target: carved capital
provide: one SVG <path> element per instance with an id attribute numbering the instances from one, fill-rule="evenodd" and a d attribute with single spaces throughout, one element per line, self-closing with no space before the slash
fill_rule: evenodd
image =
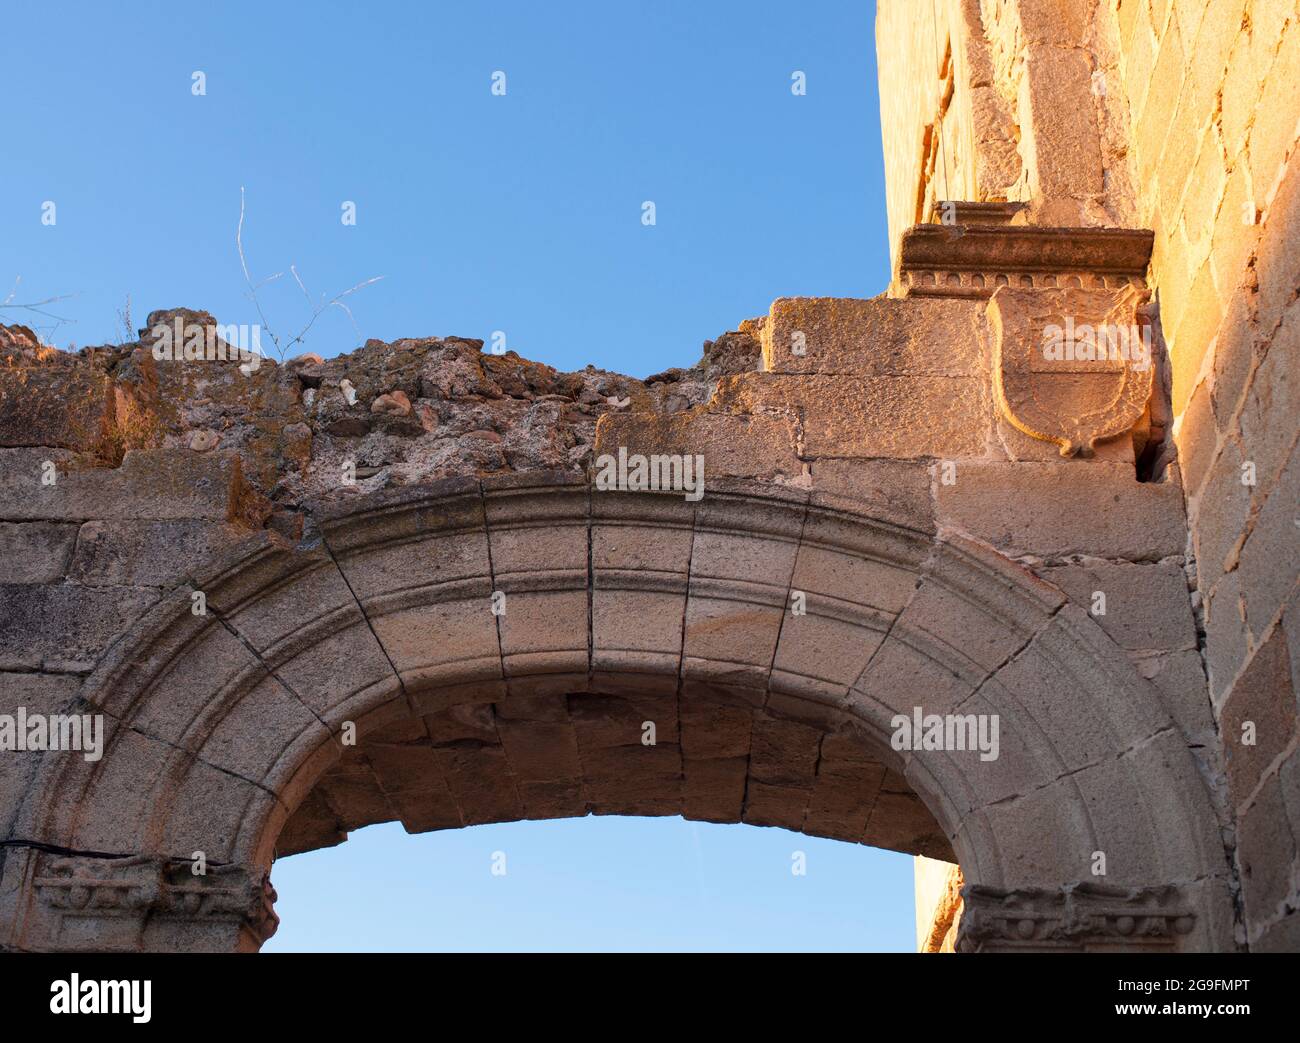
<path id="1" fill-rule="evenodd" d="M 204 875 L 193 875 L 190 862 L 137 856 L 120 859 L 77 857 L 47 857 L 38 864 L 33 882 L 39 901 L 59 919 L 61 936 L 68 921 L 85 920 L 145 921 L 174 920 L 208 923 L 227 922 L 247 930 L 261 943 L 274 934 L 279 922 L 274 910 L 275 891 L 266 872 L 233 865 L 210 866 Z"/>
<path id="2" fill-rule="evenodd" d="M 1034 888 L 1011 890 L 969 884 L 962 888 L 963 907 L 957 949 L 962 952 L 1008 949 L 1169 949 L 1194 926 L 1194 917 L 1173 885 L 1138 888 L 1127 888 L 1083 882 L 1056 889 Z"/>

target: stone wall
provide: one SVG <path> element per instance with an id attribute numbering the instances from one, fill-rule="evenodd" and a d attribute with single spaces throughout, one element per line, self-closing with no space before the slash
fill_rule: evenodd
<path id="1" fill-rule="evenodd" d="M 336 359 L 157 358 L 157 330 L 176 321 L 220 349 L 214 317 L 185 309 L 153 313 L 137 341 L 66 354 L 41 345 L 23 326 L 0 330 L 0 712 L 103 710 L 116 728 L 112 762 L 97 770 L 30 755 L 0 759 L 0 946 L 84 948 L 117 912 L 74 909 L 82 875 L 105 894 L 142 891 L 114 946 L 216 947 L 256 947 L 268 930 L 271 858 L 338 842 L 361 823 L 400 818 L 411 831 L 514 818 L 625 811 L 773 824 L 962 862 L 938 890 L 924 948 L 1295 948 L 1298 927 L 1295 498 L 1296 163 L 1294 11 L 1266 0 L 954 0 L 929 6 L 882 0 L 878 24 L 894 282 L 875 299 L 785 298 L 705 346 L 698 365 L 640 380 L 592 368 L 569 374 L 456 337 L 375 342 Z M 988 764 L 889 748 L 890 714 L 916 707 L 981 709 L 1008 721 L 1007 757 Z M 1047 324 L 1065 317 L 1141 331 L 1150 357 L 1050 366 L 1034 353 Z M 699 458 L 708 498 L 600 490 L 598 461 L 637 455 Z M 175 876 L 175 852 L 203 842 L 230 858 L 219 895 L 193 899 Z M 632 728 L 646 712 L 665 719 L 665 747 L 645 753 Z M 365 708 L 365 744 L 348 753 L 338 732 Z M 518 614 L 497 620 L 487 602 L 504 584 Z M 217 925 L 184 922 L 191 901 L 220 912 Z M 210 600 L 213 618 L 191 619 L 192 595 Z"/>
<path id="2" fill-rule="evenodd" d="M 1171 361 L 1174 428 L 1186 489 L 1210 693 L 1227 763 L 1247 940 L 1256 949 L 1300 949 L 1300 733 L 1295 722 L 1300 681 L 1300 609 L 1296 581 L 1300 465 L 1295 456 L 1300 411 L 1300 156 L 1300 8 L 1291 0 L 1216 0 L 1183 4 L 1123 0 L 1103 10 L 1118 38 L 1120 59 L 1115 92 L 1126 100 L 1131 134 L 1128 165 L 1137 191 L 1137 221 L 1156 232 L 1151 272 Z M 1254 722 L 1256 745 L 1243 743 L 1243 725 Z"/>
<path id="3" fill-rule="evenodd" d="M 1178 665 L 1164 676 L 1189 704 L 1203 701 L 1202 758 L 1224 809 L 1226 845 L 1241 880 L 1239 942 L 1258 949 L 1300 946 L 1300 755 L 1297 745 L 1296 481 L 1297 287 L 1300 283 L 1300 160 L 1295 159 L 1300 117 L 1300 13 L 1292 0 L 957 0 L 925 6 L 882 0 L 876 22 L 896 293 L 910 286 L 907 253 L 919 256 L 913 221 L 944 221 L 942 191 L 964 193 L 947 217 L 1024 226 L 1070 225 L 1064 243 L 1089 226 L 1153 230 L 1153 247 L 1144 285 L 1152 292 L 1152 316 L 1168 354 L 1162 377 L 1172 443 L 1162 448 L 1156 470 L 1175 456 L 1189 523 L 1188 544 L 1176 557 L 1194 589 L 1195 628 L 1184 628 Z M 935 57 L 952 52 L 951 69 Z"/>
<path id="4" fill-rule="evenodd" d="M 5 758 L 1 805 L 9 835 L 0 912 L 9 904 L 15 947 L 56 947 L 97 929 L 66 907 L 65 875 L 135 886 L 86 852 L 118 852 L 167 891 L 175 851 L 209 845 L 235 867 L 215 906 L 253 918 L 231 939 L 226 918 L 194 935 L 113 920 L 114 946 L 255 946 L 268 928 L 265 880 L 271 857 L 339 842 L 352 827 L 398 817 L 413 831 L 522 817 L 629 812 L 769 824 L 963 862 L 971 949 L 1126 944 L 1114 924 L 1148 922 L 1141 945 L 1222 947 L 1230 881 L 1215 806 L 1219 775 L 1185 571 L 1186 523 L 1177 467 L 1139 475 L 1162 427 L 1147 377 L 1132 413 L 1092 407 L 1088 382 L 1070 374 L 1020 374 L 1057 406 L 1068 449 L 1016 427 L 1009 361 L 1041 303 L 1140 316 L 1120 239 L 1086 260 L 1102 288 L 906 294 L 869 300 L 778 299 L 766 315 L 706 344 L 700 364 L 640 381 L 592 369 L 569 375 L 456 338 L 374 342 L 347 356 L 245 366 L 204 358 L 157 361 L 151 340 L 155 320 L 215 329 L 204 312 L 156 313 L 139 341 L 68 355 L 40 347 L 23 328 L 5 329 L 0 476 L 11 576 L 0 592 L 4 708 L 103 709 L 118 731 L 111 765 L 87 777 L 42 757 Z M 889 751 L 890 714 L 963 707 L 1007 721 L 1001 761 Z M 708 492 L 703 501 L 593 491 L 597 460 L 622 453 L 698 455 Z M 647 754 L 630 729 L 638 717 L 665 720 L 664 743 Z M 365 741 L 349 752 L 336 733 L 367 706 Z M 515 608 L 494 624 L 488 596 L 500 588 Z M 1025 236 L 984 244 L 1014 263 Z M 1077 916 L 1108 926 L 1081 943 Z M 1089 876 L 1098 850 L 1109 860 L 1105 884 Z M 190 618 L 193 594 L 204 595 L 208 622 Z M 1097 385 L 1134 377 L 1124 366 Z"/>

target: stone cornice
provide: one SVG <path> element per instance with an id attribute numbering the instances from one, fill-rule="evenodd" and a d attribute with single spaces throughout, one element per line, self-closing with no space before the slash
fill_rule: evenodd
<path id="1" fill-rule="evenodd" d="M 33 884 L 42 903 L 64 919 L 84 917 L 145 920 L 148 916 L 235 922 L 250 931 L 261 943 L 274 934 L 279 922 L 273 908 L 276 894 L 267 874 L 236 866 L 210 866 L 204 875 L 192 874 L 189 861 L 172 862 L 140 855 L 117 860 L 76 857 L 57 857 L 41 861 Z"/>
<path id="2" fill-rule="evenodd" d="M 976 224 L 927 224 L 914 226 L 903 233 L 896 291 L 899 296 L 988 297 L 1001 285 L 1022 288 L 1113 288 L 1131 285 L 1142 288 L 1154 238 L 1150 230 L 1098 228 L 1062 228 Z"/>
<path id="3" fill-rule="evenodd" d="M 1177 888 L 1171 885 L 1133 888 L 1083 882 L 1056 889 L 1030 888 L 1011 890 L 969 883 L 962 889 L 963 909 L 957 951 L 969 952 L 996 949 L 1028 949 L 1137 947 L 1172 948 L 1177 936 L 1188 934 L 1194 926 L 1194 917 Z"/>

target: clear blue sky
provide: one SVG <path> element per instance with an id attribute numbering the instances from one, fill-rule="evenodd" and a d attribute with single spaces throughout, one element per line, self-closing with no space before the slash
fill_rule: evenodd
<path id="1" fill-rule="evenodd" d="M 888 264 L 871 1 L 712 0 L 381 3 L 10 3 L 0 38 L 8 158 L 0 175 L 0 299 L 21 275 L 17 302 L 75 293 L 51 309 L 70 321 L 51 333 L 60 347 L 117 341 L 117 313 L 129 295 L 137 328 L 154 308 L 206 308 L 224 322 L 255 323 L 234 244 L 241 185 L 246 189 L 245 255 L 258 279 L 295 265 L 311 292 L 333 294 L 374 275 L 386 278 L 348 298 L 363 338 L 506 332 L 508 348 L 568 370 L 593 364 L 638 375 L 697 361 L 701 344 L 786 295 L 874 296 L 886 287 Z M 593 819 L 483 827 L 411 838 L 393 824 L 361 831 L 343 847 L 284 860 L 274 870 L 284 924 L 269 948 L 913 948 L 910 859 L 774 830 L 655 820 Z M 288 275 L 262 292 L 271 327 L 296 331 L 310 312 Z M 320 319 L 306 347 L 328 357 L 357 345 L 347 316 L 333 309 Z M 808 876 L 790 875 L 791 851 L 809 853 Z M 0 310 L 0 319 L 48 327 L 49 319 Z M 492 851 L 507 851 L 507 877 L 489 874 Z M 791 94 L 794 71 L 806 73 L 807 96 Z M 356 203 L 356 226 L 340 222 L 343 201 Z M 506 73 L 506 96 L 491 95 L 494 71 Z M 206 74 L 206 96 L 192 94 L 193 72 Z M 656 205 L 655 226 L 641 224 L 644 201 Z M 41 224 L 44 202 L 55 203 L 56 224 Z"/>

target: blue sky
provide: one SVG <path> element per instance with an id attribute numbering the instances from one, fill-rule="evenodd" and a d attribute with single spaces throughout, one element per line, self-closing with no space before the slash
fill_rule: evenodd
<path id="1" fill-rule="evenodd" d="M 915 951 L 911 857 L 770 828 L 690 822 L 677 818 L 610 817 L 488 825 L 408 836 L 397 822 L 365 828 L 338 847 L 277 861 L 272 874 L 281 926 L 263 951 L 376 951 Z M 806 876 L 791 873 L 796 851 L 805 854 Z M 498 852 L 504 853 L 504 876 L 491 872 Z"/>
<path id="2" fill-rule="evenodd" d="M 115 340 L 118 312 L 129 294 L 137 328 L 153 308 L 204 307 L 224 322 L 254 322 L 234 243 L 241 184 L 247 191 L 246 254 L 256 278 L 296 266 L 312 294 L 336 293 L 374 275 L 386 278 L 349 298 L 363 337 L 507 334 L 507 347 L 566 369 L 595 364 L 640 375 L 697 360 L 702 342 L 758 314 L 780 295 L 874 296 L 888 280 L 871 2 L 740 2 L 575 0 L 408 3 L 56 3 L 9 0 L 0 42 L 8 152 L 0 195 L 0 298 L 22 277 L 18 301 L 75 293 L 56 313 L 76 321 L 53 334 L 59 346 Z M 288 274 L 263 292 L 271 329 L 302 325 L 309 311 Z M 320 320 L 307 347 L 327 356 L 355 347 L 355 332 L 335 308 Z M 790 93 L 793 71 L 807 73 L 807 95 Z M 489 93 L 496 70 L 506 72 L 506 96 Z M 193 71 L 206 73 L 206 96 L 191 94 Z M 640 223 L 645 200 L 656 202 L 656 226 Z M 356 226 L 340 222 L 343 201 L 356 203 Z M 56 203 L 55 226 L 40 223 L 45 201 Z"/>
<path id="3" fill-rule="evenodd" d="M 889 272 L 871 2 L 505 0 L 422 3 L 66 3 L 9 1 L 0 38 L 8 159 L 0 176 L 0 299 L 21 279 L 15 302 L 74 294 L 50 308 L 67 321 L 49 333 L 59 347 L 119 340 L 117 315 L 129 296 L 136 328 L 151 309 L 201 307 L 228 323 L 255 323 L 234 244 L 242 185 L 248 197 L 243 244 L 255 279 L 286 272 L 261 293 L 270 328 L 295 333 L 311 312 L 286 270 L 292 263 L 313 295 L 332 295 L 373 276 L 385 276 L 348 299 L 363 338 L 506 333 L 508 348 L 567 370 L 594 364 L 638 376 L 698 360 L 701 344 L 787 295 L 872 296 L 884 290 Z M 910 858 L 769 829 L 607 818 L 480 827 L 408 838 L 396 824 L 363 830 L 342 847 L 283 860 L 275 869 L 283 927 L 268 949 L 913 948 Z M 332 308 L 317 323 L 305 347 L 328 357 L 358 344 L 348 317 Z M 49 328 L 51 319 L 0 309 L 0 320 Z M 808 852 L 808 876 L 789 873 L 793 850 Z M 494 850 L 507 851 L 507 877 L 488 872 Z M 807 95 L 791 94 L 793 72 L 806 74 Z M 505 72 L 506 96 L 490 93 L 495 71 Z M 355 226 L 340 221 L 344 201 L 356 204 Z M 192 94 L 193 72 L 205 73 L 206 95 Z M 654 201 L 656 224 L 642 224 L 643 202 Z M 41 223 L 45 202 L 55 203 L 55 224 Z"/>

